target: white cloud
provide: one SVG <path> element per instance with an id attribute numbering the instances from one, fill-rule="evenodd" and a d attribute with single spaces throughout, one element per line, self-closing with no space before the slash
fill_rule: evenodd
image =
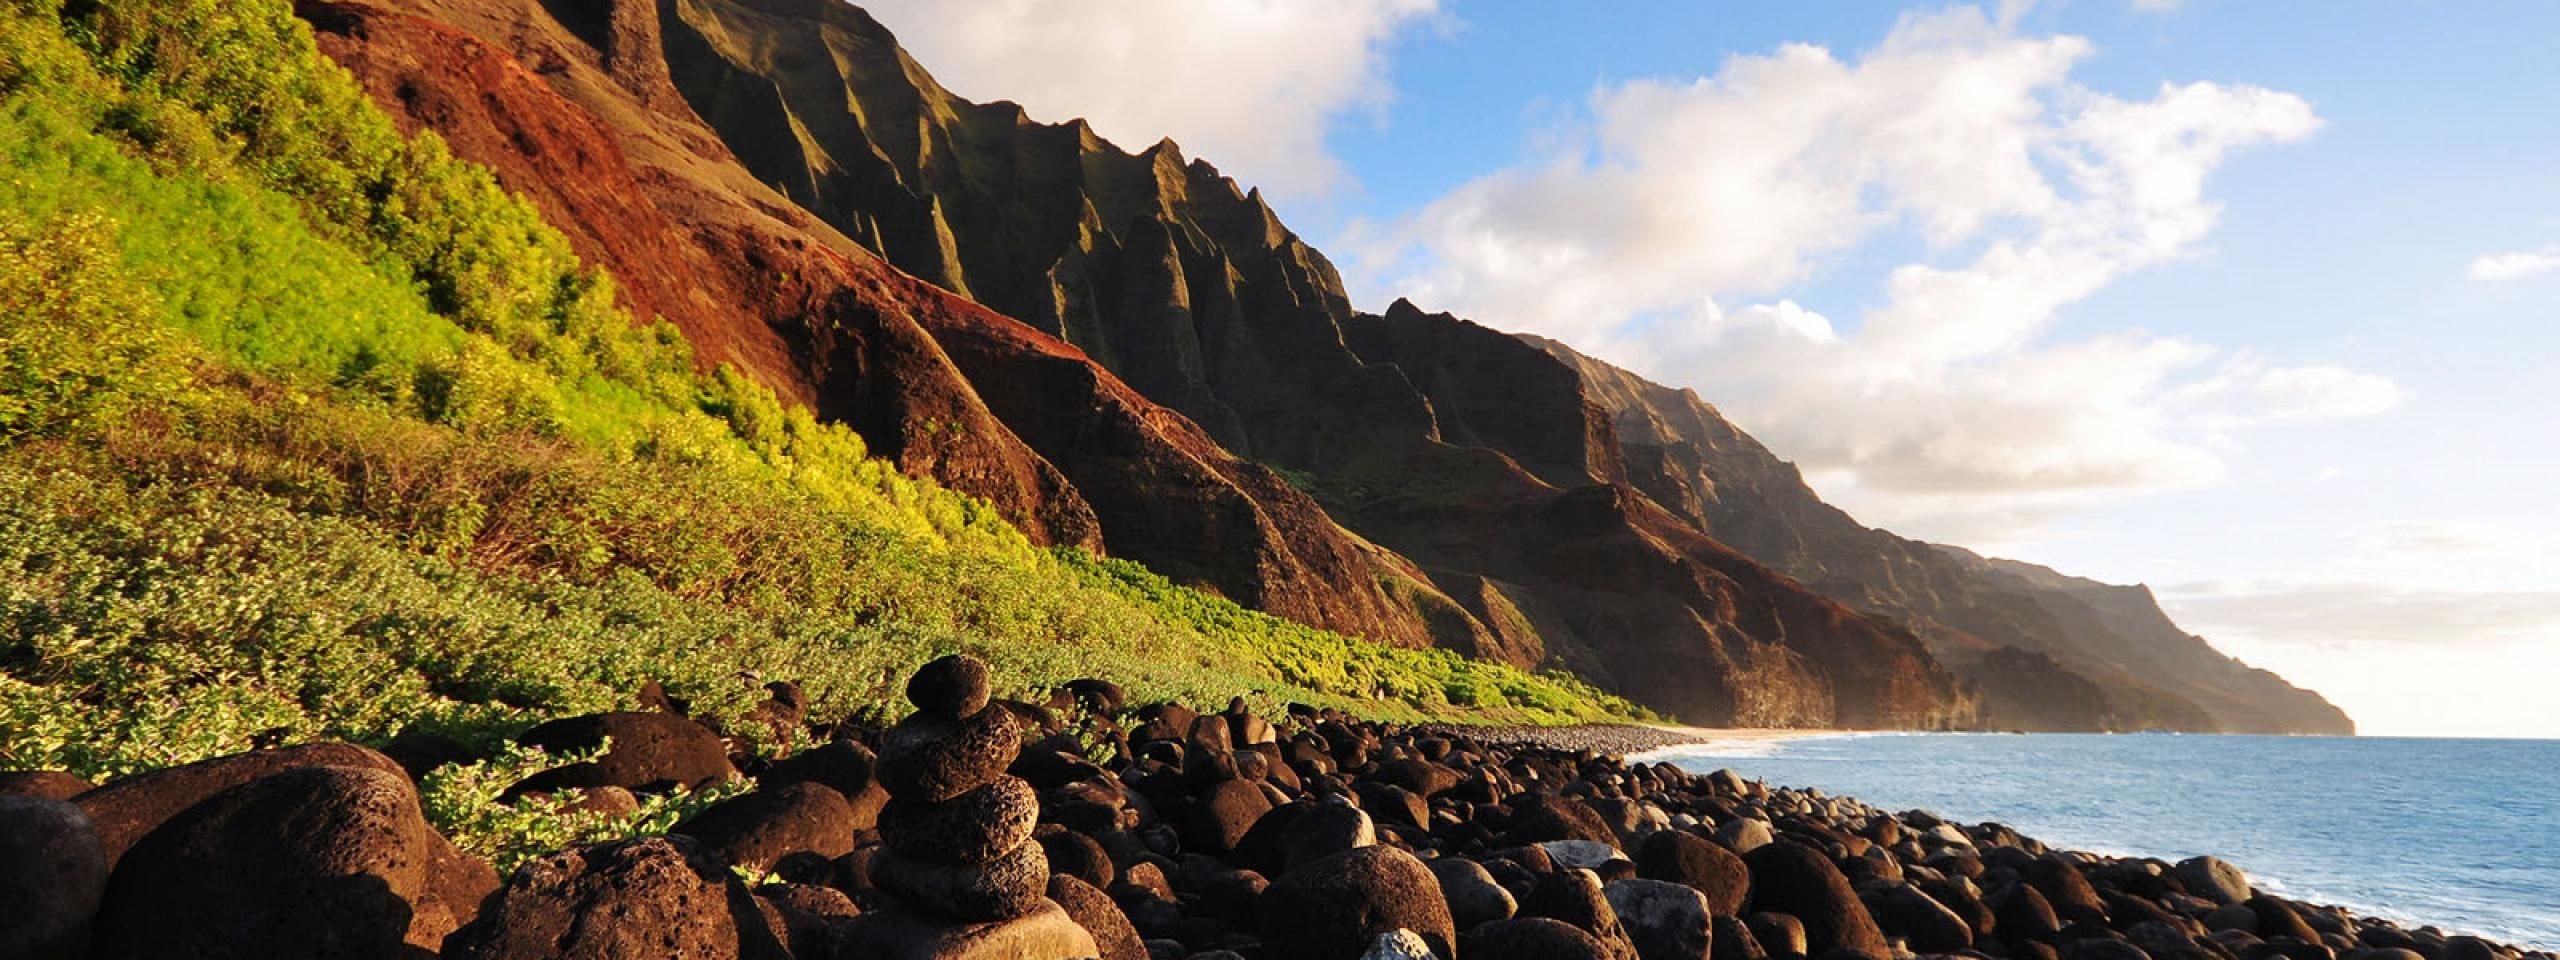
<path id="1" fill-rule="evenodd" d="M 2499 281 L 2523 278 L 2560 269 L 2560 246 L 2551 246 L 2536 250 L 2491 254 L 2478 257 L 2469 266 L 2468 275 L 2471 279 L 2481 281 Z"/>
<path id="2" fill-rule="evenodd" d="M 2210 344 L 2130 330 L 2058 342 L 2050 335 L 2059 311 L 2142 269 L 2197 255 L 2220 215 L 2204 184 L 2233 150 L 2304 139 L 2322 124 L 2309 103 L 2286 92 L 2209 83 L 2164 84 L 2145 99 L 2122 99 L 2075 84 L 2070 74 L 2094 49 L 2077 36 L 2028 36 L 1975 8 L 1904 18 L 1879 47 L 1849 60 L 1806 44 L 1727 60 L 1713 76 L 1687 82 L 1640 80 L 1599 88 L 1589 101 L 1589 129 L 1536 159 L 1468 183 L 1404 222 L 1364 228 L 1352 267 L 1363 293 L 1393 291 L 1500 326 L 1546 334 L 1708 396 L 1863 516 L 1942 536 L 1974 517 L 2071 510 L 2104 495 L 2215 483 L 2241 430 L 2281 421 L 2373 414 L 2402 402 L 2402 390 L 2385 378 L 2329 366 L 2281 366 Z M 1848 328 L 1791 299 L 1759 303 L 1883 250 L 1914 258 L 1887 273 L 1880 298 Z"/>
<path id="3" fill-rule="evenodd" d="M 2560 590 L 2477 591 L 2410 589 L 2387 583 L 2351 582 L 2211 582 L 2173 586 L 2161 591 L 2164 604 L 2187 626 L 2203 634 L 2244 636 L 2263 643 L 2335 647 L 2364 645 L 2475 646 L 2560 637 Z"/>
<path id="4" fill-rule="evenodd" d="M 1130 149 L 1141 149 L 1168 135 L 1181 143 L 1188 156 L 1209 158 L 1230 175 L 1282 194 L 1313 195 L 1343 185 L 1344 170 L 1325 150 L 1326 125 L 1341 112 L 1382 108 L 1387 99 L 1382 49 L 1399 30 L 1431 20 L 1439 0 L 863 0 L 862 6 L 896 33 L 903 44 L 955 93 L 981 100 L 1013 99 L 1043 121 L 1085 117 L 1099 133 Z"/>

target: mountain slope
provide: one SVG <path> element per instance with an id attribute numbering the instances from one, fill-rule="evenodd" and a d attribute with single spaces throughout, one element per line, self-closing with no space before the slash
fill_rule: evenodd
<path id="1" fill-rule="evenodd" d="M 567 18 L 528 0 L 521 3 L 299 3 L 329 55 L 355 72 L 380 105 L 407 125 L 441 133 L 460 155 L 490 167 L 568 232 L 582 255 L 617 277 L 636 277 L 627 301 L 636 309 L 659 311 L 720 360 L 736 362 L 781 393 L 854 426 L 908 469 L 988 499 L 1045 541 L 1098 547 L 1280 616 L 1406 646 L 1430 646 L 1433 637 L 1415 606 L 1449 601 L 1391 587 L 1409 581 L 1271 472 L 1231 455 L 1065 345 L 892 268 L 749 175 L 668 84 L 652 4 L 560 5 Z"/>
<path id="2" fill-rule="evenodd" d="M 1186 415 L 1227 449 L 1292 470 L 1346 527 L 1415 563 L 1431 599 L 1454 599 L 1431 619 L 1440 643 L 1521 663 L 1552 660 L 1699 721 L 1784 724 L 1941 725 L 1971 722 L 1970 700 L 1909 636 L 1839 607 L 1669 519 L 1637 495 L 1543 461 L 1527 464 L 1470 436 L 1444 437 L 1434 405 L 1396 364 L 1371 362 L 1345 341 L 1353 315 L 1332 265 L 1279 223 L 1264 201 L 1166 142 L 1131 155 L 1099 139 L 1083 124 L 1036 124 L 1011 103 L 971 104 L 947 93 L 875 21 L 851 6 L 783 0 L 679 0 L 662 26 L 673 84 L 757 177 L 903 268 L 1074 344 L 1136 389 Z M 1610 457 L 1606 419 L 1569 395 L 1552 410 L 1590 430 L 1589 455 Z"/>

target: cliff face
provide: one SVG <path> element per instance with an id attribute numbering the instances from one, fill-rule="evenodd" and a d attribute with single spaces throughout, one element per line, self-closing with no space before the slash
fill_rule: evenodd
<path id="1" fill-rule="evenodd" d="M 681 328 L 708 363 L 730 363 L 830 418 L 845 420 L 903 468 L 987 499 L 1039 540 L 1106 550 L 1285 617 L 1412 647 L 1432 642 L 1412 589 L 1388 591 L 1405 576 L 1269 470 L 1229 454 L 1184 418 L 1152 403 L 1071 346 L 898 270 L 762 183 L 694 113 L 670 82 L 658 8 L 648 3 L 549 4 L 526 0 L 416 0 L 393 6 L 309 1 L 298 6 L 330 56 L 352 71 L 393 117 L 440 134 L 458 155 L 487 166 L 570 236 L 583 258 L 613 274 L 636 313 L 660 316 Z"/>
<path id="2" fill-rule="evenodd" d="M 2192 656 L 2133 662 L 2106 653 L 2122 598 L 2038 585 L 1863 526 L 1814 498 L 1793 471 L 1702 403 L 1562 349 L 1399 304 L 1378 317 L 1353 313 L 1333 267 L 1251 194 L 1166 141 L 1132 155 L 1078 124 L 1035 124 L 1013 105 L 954 98 L 861 10 L 832 0 L 389 0 L 382 4 L 305 0 L 301 12 L 385 108 L 499 172 L 619 280 L 632 307 L 678 324 L 712 362 L 731 363 L 828 417 L 848 421 L 905 469 L 985 497 L 1039 538 L 1109 551 L 1281 616 L 1390 643 L 1439 646 L 1520 665 L 1558 664 L 1695 723 L 1882 727 L 2211 728 L 2268 701 L 2258 719 L 2285 724 L 2299 705 Z M 2177 686 L 2137 672 L 2178 665 L 2221 683 Z"/>

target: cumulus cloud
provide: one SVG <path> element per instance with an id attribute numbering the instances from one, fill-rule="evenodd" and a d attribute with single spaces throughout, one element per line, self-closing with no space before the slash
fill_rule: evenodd
<path id="1" fill-rule="evenodd" d="M 2339 582 L 2288 583 L 2211 582 L 2181 585 L 2160 591 L 2163 602 L 2181 623 L 2204 634 L 2245 636 L 2269 643 L 2336 647 L 2371 644 L 2438 646 L 2484 646 L 2560 636 L 2560 591 L 2480 591 L 2403 589 L 2387 583 Z"/>
<path id="2" fill-rule="evenodd" d="M 2560 269 L 2560 245 L 2534 250 L 2483 255 L 2473 260 L 2467 272 L 2471 279 L 2481 281 L 2499 281 L 2523 278 Z"/>
<path id="3" fill-rule="evenodd" d="M 1283 194 L 1321 194 L 1345 183 L 1344 170 L 1325 150 L 1326 125 L 1341 112 L 1380 109 L 1388 96 L 1383 70 L 1383 48 L 1398 31 L 1433 20 L 1438 0 L 864 0 L 863 4 L 950 89 L 974 99 L 1013 99 L 1044 121 L 1084 117 L 1105 137 L 1136 150 L 1169 135 L 1182 143 L 1188 156 L 1212 158 L 1224 172 Z"/>
<path id="4" fill-rule="evenodd" d="M 2143 98 L 2120 98 L 2073 83 L 2071 72 L 2094 51 L 2081 37 L 2020 35 L 2011 18 L 1960 8 L 1904 18 L 1878 47 L 1848 60 L 1808 44 L 1727 60 L 1714 75 L 1684 82 L 1650 79 L 1603 86 L 1589 98 L 1588 128 L 1545 155 L 1466 184 L 1407 220 L 1365 228 L 1352 264 L 1363 285 L 1564 340 L 1657 378 L 1698 389 L 1854 508 L 1931 535 L 1951 535 L 1948 517 L 2084 505 L 2091 497 L 2215 482 L 2240 430 L 2280 421 L 2373 414 L 2402 402 L 2402 390 L 2379 376 L 2327 366 L 2286 366 L 2190 339 L 2127 331 L 2055 342 L 2056 314 L 2136 271 L 2198 254 L 2221 210 L 2204 190 L 2210 174 L 2235 150 L 2308 138 L 2322 124 L 2309 102 L 2278 90 L 2207 83 L 2165 84 Z M 1848 327 L 1782 294 L 1881 249 L 1912 258 L 1886 272 L 1879 298 Z"/>

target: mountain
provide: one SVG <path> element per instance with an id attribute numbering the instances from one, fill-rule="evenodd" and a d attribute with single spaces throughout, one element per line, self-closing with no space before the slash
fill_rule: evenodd
<path id="1" fill-rule="evenodd" d="M 304 2 L 300 10 L 385 110 L 432 131 L 533 199 L 589 259 L 625 281 L 627 301 L 823 416 L 851 424 L 910 470 L 984 497 L 1045 541 L 1101 549 L 1284 617 L 1406 646 L 1432 645 L 1520 666 L 1557 665 L 1695 723 L 1888 727 L 2227 728 L 2293 724 L 2301 710 L 2272 676 L 2212 669 L 2184 652 L 2135 655 L 2136 643 L 2174 646 L 2113 595 L 2085 595 L 1868 529 L 1814 498 L 1793 472 L 1705 406 L 1585 357 L 1401 303 L 1378 316 L 1355 313 L 1330 262 L 1283 225 L 1263 200 L 1167 141 L 1130 154 L 1078 123 L 1036 123 L 1017 106 L 955 98 L 860 9 L 829 0 L 408 0 L 388 5 Z"/>

